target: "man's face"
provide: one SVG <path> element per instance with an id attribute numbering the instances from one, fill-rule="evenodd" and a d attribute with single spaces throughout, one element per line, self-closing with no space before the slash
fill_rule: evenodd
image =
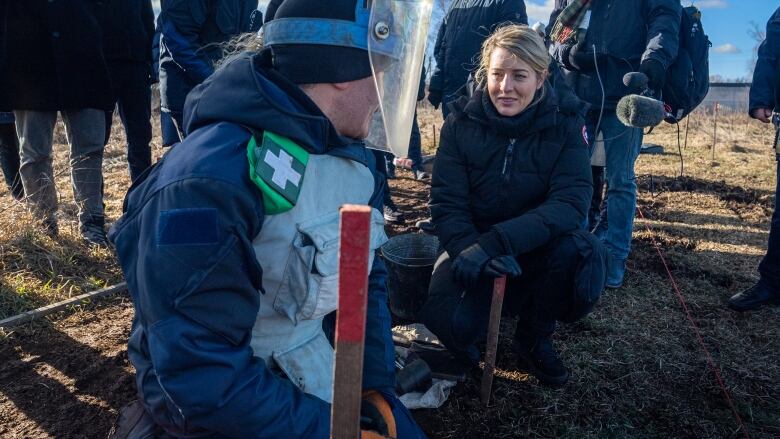
<path id="1" fill-rule="evenodd" d="M 341 117 L 335 118 L 334 123 L 335 128 L 341 135 L 357 139 L 363 139 L 368 136 L 372 117 L 379 107 L 379 100 L 373 77 L 369 77 L 347 83 L 347 87 L 340 91 L 339 102 Z M 377 82 L 381 84 L 381 72 Z"/>

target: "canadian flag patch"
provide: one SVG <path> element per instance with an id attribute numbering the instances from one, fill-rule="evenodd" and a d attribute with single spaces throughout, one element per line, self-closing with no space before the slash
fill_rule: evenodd
<path id="1" fill-rule="evenodd" d="M 589 139 L 587 129 L 585 125 L 583 125 L 582 128 L 582 135 L 583 139 L 585 142 L 585 144 L 589 146 Z"/>

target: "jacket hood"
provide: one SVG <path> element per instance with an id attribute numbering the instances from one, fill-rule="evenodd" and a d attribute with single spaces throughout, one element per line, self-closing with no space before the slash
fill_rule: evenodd
<path id="1" fill-rule="evenodd" d="M 560 112 L 576 114 L 577 109 L 560 100 L 554 88 L 545 82 L 543 99 L 523 110 L 520 114 L 510 117 L 502 116 L 497 112 L 484 88 L 477 89 L 471 97 L 464 97 L 453 103 L 452 110 L 459 116 L 465 116 L 481 124 L 488 126 L 503 135 L 511 137 L 519 137 L 529 133 L 541 131 L 555 125 Z"/>
<path id="2" fill-rule="evenodd" d="M 200 127 L 216 122 L 230 122 L 258 131 L 269 131 L 289 138 L 312 153 L 321 154 L 339 148 L 362 143 L 339 135 L 329 120 L 309 97 L 296 85 L 271 68 L 270 50 L 243 54 L 230 61 L 190 92 L 187 98 L 184 111 L 184 128 L 187 135 Z"/>

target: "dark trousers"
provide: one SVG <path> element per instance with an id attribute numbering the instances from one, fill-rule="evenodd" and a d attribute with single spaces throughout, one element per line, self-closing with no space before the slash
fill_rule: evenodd
<path id="1" fill-rule="evenodd" d="M 114 96 L 117 103 L 120 117 L 126 133 L 128 163 L 131 180 L 135 180 L 141 173 L 151 166 L 151 149 L 150 144 L 152 137 L 151 114 L 151 94 L 148 65 L 141 62 L 114 62 L 109 64 Z M 113 118 L 113 112 L 106 112 L 106 144 L 110 135 Z"/>
<path id="2" fill-rule="evenodd" d="M 507 281 L 504 305 L 508 312 L 519 317 L 516 336 L 549 336 L 554 332 L 556 321 L 570 321 L 569 316 L 580 313 L 573 309 L 575 301 L 574 278 L 579 259 L 579 252 L 571 235 L 564 235 L 542 247 L 517 258 L 523 270 L 522 276 Z M 429 296 L 420 313 L 420 319 L 444 344 L 448 349 L 465 360 L 473 363 L 479 360 L 480 354 L 475 345 L 485 340 L 491 303 L 493 279 L 484 278 L 473 288 L 466 289 L 453 278 L 451 269 L 452 261 L 444 252 L 436 262 L 429 289 Z"/>
<path id="3" fill-rule="evenodd" d="M 412 170 L 422 171 L 422 158 L 421 139 L 421 135 L 418 122 L 417 121 L 417 113 L 415 108 L 415 110 L 408 151 L 408 157 L 412 162 Z"/>
<path id="4" fill-rule="evenodd" d="M 392 165 L 392 159 L 393 155 L 389 152 L 372 149 L 371 150 L 374 155 L 376 168 L 379 178 L 383 180 L 383 205 L 388 207 L 395 208 L 395 204 L 392 200 L 388 183 L 387 184 L 388 174 L 388 160 L 390 161 L 390 165 Z"/>
<path id="5" fill-rule="evenodd" d="M 780 211 L 776 200 L 772 217 L 767 252 L 760 263 L 758 269 L 761 279 L 768 287 L 776 292 L 780 292 Z M 780 190 L 780 162 L 778 162 L 778 180 L 776 184 L 776 197 Z"/>
<path id="6" fill-rule="evenodd" d="M 0 124 L 0 164 L 6 184 L 13 197 L 18 200 L 24 198 L 24 191 L 19 172 L 20 168 L 20 162 L 19 143 L 14 123 L 8 123 L 6 124 Z"/>

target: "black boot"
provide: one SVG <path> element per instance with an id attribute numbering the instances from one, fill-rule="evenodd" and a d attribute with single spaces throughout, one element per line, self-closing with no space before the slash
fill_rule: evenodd
<path id="1" fill-rule="evenodd" d="M 730 308 L 736 311 L 746 311 L 758 309 L 763 305 L 769 303 L 780 305 L 780 294 L 768 287 L 763 281 L 759 280 L 755 285 L 731 297 L 728 303 Z"/>
<path id="2" fill-rule="evenodd" d="M 524 335 L 516 336 L 515 345 L 518 357 L 518 365 L 519 369 L 526 371 L 536 377 L 542 385 L 554 388 L 562 387 L 567 381 L 569 377 L 569 373 L 557 353 L 553 345 L 551 337 L 547 335 L 542 336 Z"/>

